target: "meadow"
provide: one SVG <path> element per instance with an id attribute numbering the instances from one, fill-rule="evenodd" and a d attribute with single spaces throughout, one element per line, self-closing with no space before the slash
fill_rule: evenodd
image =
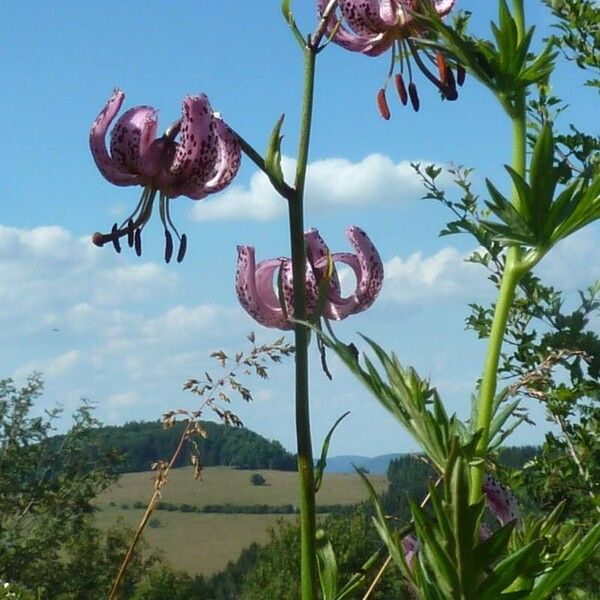
<path id="1" fill-rule="evenodd" d="M 229 561 L 237 559 L 242 549 L 254 542 L 262 543 L 268 541 L 268 529 L 276 525 L 279 520 L 294 522 L 297 515 L 257 514 L 215 514 L 172 512 L 161 510 L 154 513 L 153 518 L 159 519 L 160 527 L 146 527 L 144 538 L 152 549 L 160 550 L 172 565 L 191 574 L 211 575 L 223 569 Z M 208 467 L 203 470 L 202 480 L 194 480 L 192 469 L 186 467 L 172 471 L 168 484 L 163 488 L 162 501 L 176 505 L 187 504 L 199 507 L 217 504 L 249 505 L 262 504 L 273 506 L 297 503 L 297 473 L 268 470 L 247 471 L 223 467 Z M 144 510 L 132 508 L 135 502 L 146 503 L 153 491 L 151 472 L 125 474 L 110 488 L 98 496 L 96 504 L 100 509 L 97 514 L 97 525 L 107 529 L 122 516 L 125 526 L 137 527 Z M 327 474 L 317 497 L 318 505 L 353 504 L 367 499 L 368 494 L 357 474 Z M 369 475 L 378 493 L 386 490 L 387 482 L 385 475 Z M 259 473 L 266 479 L 266 485 L 256 486 L 250 483 L 252 473 Z"/>

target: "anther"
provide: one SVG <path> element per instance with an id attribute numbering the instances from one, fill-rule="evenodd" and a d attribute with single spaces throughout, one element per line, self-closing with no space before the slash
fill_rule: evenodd
<path id="1" fill-rule="evenodd" d="M 164 257 L 166 263 L 169 263 L 172 257 L 173 253 L 173 239 L 171 233 L 165 229 L 165 253 Z"/>
<path id="2" fill-rule="evenodd" d="M 411 104 L 415 112 L 418 112 L 420 107 L 420 102 L 416 86 L 414 82 L 410 82 L 408 88 L 409 97 L 410 97 Z"/>
<path id="3" fill-rule="evenodd" d="M 377 103 L 379 111 L 381 115 L 385 120 L 389 120 L 391 116 L 385 93 L 385 89 L 381 88 L 377 95 Z"/>
<path id="4" fill-rule="evenodd" d="M 111 241 L 115 250 L 117 253 L 121 253 L 121 247 L 119 239 L 119 231 L 117 223 L 115 223 L 112 228 L 111 231 L 110 238 L 111 236 Z"/>
<path id="5" fill-rule="evenodd" d="M 132 248 L 134 244 L 134 237 L 135 233 L 133 220 L 131 218 L 128 220 L 127 227 L 127 239 L 128 245 L 131 249 Z"/>
<path id="6" fill-rule="evenodd" d="M 447 86 L 449 79 L 449 70 L 444 56 L 442 52 L 438 51 L 435 56 L 435 58 L 438 69 L 440 80 L 443 86 Z"/>
<path id="7" fill-rule="evenodd" d="M 135 232 L 134 237 L 134 243 L 135 251 L 137 256 L 140 257 L 142 253 L 141 233 L 141 229 L 137 228 Z"/>
<path id="8" fill-rule="evenodd" d="M 458 98 L 458 94 L 456 86 L 456 81 L 453 73 L 450 69 L 447 72 L 447 81 L 446 88 L 444 92 L 444 96 L 447 100 L 452 101 L 456 100 Z"/>
<path id="9" fill-rule="evenodd" d="M 408 101 L 408 96 L 405 84 L 402 76 L 399 72 L 398 74 L 396 74 L 394 79 L 397 92 L 401 102 L 404 105 L 406 105 Z"/>
<path id="10" fill-rule="evenodd" d="M 187 247 L 187 238 L 185 234 L 182 234 L 180 240 L 180 244 L 177 256 L 176 262 L 181 263 L 185 256 L 186 251 Z"/>

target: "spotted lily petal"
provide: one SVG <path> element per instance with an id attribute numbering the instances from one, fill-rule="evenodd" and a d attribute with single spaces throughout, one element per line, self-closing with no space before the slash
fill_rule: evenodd
<path id="1" fill-rule="evenodd" d="M 188 96 L 183 99 L 183 115 L 180 132 L 180 138 L 170 171 L 175 177 L 177 181 L 168 192 L 169 197 L 184 195 L 197 200 L 207 195 L 204 187 L 211 174 L 218 157 L 218 137 L 216 131 L 216 120 L 206 94 L 195 96 Z"/>
<path id="2" fill-rule="evenodd" d="M 280 267 L 281 261 L 276 259 L 268 261 L 263 261 L 257 266 L 255 262 L 255 252 L 252 246 L 238 246 L 238 257 L 235 284 L 238 298 L 243 308 L 257 321 L 264 326 L 282 329 L 290 329 L 291 325 L 285 317 L 283 311 L 273 290 L 273 273 Z"/>
<path id="3" fill-rule="evenodd" d="M 514 520 L 519 520 L 521 516 L 518 504 L 516 499 L 509 489 L 495 479 L 490 474 L 486 474 L 484 479 L 483 488 L 486 503 L 491 510 L 503 525 Z"/>
<path id="4" fill-rule="evenodd" d="M 382 2 L 379 0 L 340 0 L 338 4 L 345 21 L 355 33 L 361 36 L 365 36 L 376 35 L 383 32 L 389 25 L 380 17 L 380 11 Z M 392 3 L 388 0 L 385 4 L 384 13 L 390 12 L 387 7 Z"/>
<path id="5" fill-rule="evenodd" d="M 237 174 L 241 163 L 241 149 L 238 141 L 235 135 L 220 117 L 215 116 L 216 128 L 218 138 L 218 154 L 217 159 L 210 176 L 204 187 L 206 194 L 219 192 L 227 186 Z"/>
<path id="6" fill-rule="evenodd" d="M 183 116 L 160 137 L 156 139 L 157 111 L 150 106 L 139 106 L 126 111 L 118 120 L 111 134 L 110 155 L 106 147 L 105 139 L 107 131 L 123 103 L 124 92 L 116 90 L 94 123 L 90 135 L 90 145 L 94 159 L 103 176 L 116 185 L 143 185 L 144 190 L 136 209 L 119 225 L 115 223 L 109 233 L 96 232 L 92 237 L 93 243 L 100 247 L 110 242 L 118 252 L 121 248 L 120 240 L 126 236 L 129 247 L 134 246 L 137 254 L 141 254 L 141 232 L 153 213 L 153 205 L 158 197 L 159 211 L 165 235 L 165 259 L 168 263 L 173 255 L 174 241 L 180 245 L 175 255 L 178 262 L 183 259 L 187 246 L 187 236 L 179 232 L 171 220 L 169 205 L 170 199 L 184 195 L 196 200 L 222 190 L 230 183 L 240 168 L 241 150 L 237 138 L 218 115 L 214 113 L 205 94 L 185 97 L 183 101 Z"/>
<path id="7" fill-rule="evenodd" d="M 403 79 L 403 73 L 408 72 L 408 89 L 412 107 L 415 111 L 419 111 L 420 103 L 416 86 L 412 78 L 413 69 L 409 66 L 404 70 L 404 62 L 413 59 L 416 66 L 439 91 L 445 100 L 457 100 L 456 80 L 448 69 L 446 58 L 438 51 L 439 59 L 431 49 L 420 47 L 413 39 L 424 35 L 424 25 L 414 18 L 414 13 L 420 11 L 421 5 L 415 0 L 339 0 L 336 8 L 330 15 L 326 24 L 325 32 L 335 43 L 348 50 L 375 57 L 389 50 L 395 52 L 392 58 L 393 65 L 397 63 L 400 67 L 394 79 L 397 83 L 402 104 L 407 104 L 407 96 Z M 376 95 L 377 104 L 382 117 L 388 121 L 391 115 L 385 94 L 387 85 L 390 80 L 389 75 L 384 85 Z M 456 0 L 426 0 L 440 17 L 445 16 L 454 6 Z M 328 4 L 328 0 L 317 0 L 317 13 L 322 17 Z M 459 69 L 455 59 L 450 59 L 450 65 Z M 429 67 L 429 63 L 437 66 L 439 73 Z"/>
<path id="8" fill-rule="evenodd" d="M 334 35 L 333 41 L 346 49 L 354 52 L 358 52 L 371 55 L 378 55 L 386 51 L 391 47 L 391 43 L 387 44 L 383 48 L 377 44 L 383 40 L 383 34 L 371 35 L 361 35 L 349 29 L 333 13 L 329 18 L 326 27 L 325 32 L 328 37 Z M 318 5 L 318 10 L 319 16 L 322 16 L 328 3 L 328 0 L 319 0 Z"/>
<path id="9" fill-rule="evenodd" d="M 139 174 L 132 172 L 123 166 L 123 162 L 117 162 L 109 154 L 107 149 L 105 140 L 107 131 L 119 110 L 125 97 L 123 92 L 119 89 L 115 89 L 107 103 L 94 122 L 91 129 L 89 141 L 92 155 L 97 166 L 102 175 L 110 182 L 118 186 L 123 186 L 138 185 L 142 183 L 142 178 Z"/>
<path id="10" fill-rule="evenodd" d="M 154 108 L 146 106 L 139 106 L 128 110 L 118 119 L 111 133 L 110 142 L 110 153 L 113 161 L 122 171 L 134 174 L 139 174 L 139 162 L 141 157 L 156 137 L 157 122 L 156 117 L 157 112 Z"/>
<path id="11" fill-rule="evenodd" d="M 332 310 L 338 310 L 341 316 L 337 318 L 344 318 L 349 310 L 354 313 L 363 311 L 372 305 L 381 290 L 383 283 L 383 265 L 379 253 L 365 232 L 357 226 L 352 226 L 345 232 L 356 253 L 355 257 L 346 253 L 333 254 L 334 262 L 342 262 L 351 267 L 355 274 L 357 281 L 357 286 L 349 304 L 344 298 L 332 298 Z"/>
<path id="12" fill-rule="evenodd" d="M 292 326 L 289 320 L 294 318 L 293 295 L 293 275 L 291 259 L 286 258 L 274 259 L 254 265 L 254 249 L 247 246 L 238 246 L 238 266 L 236 274 L 236 287 L 240 303 L 249 314 L 263 325 L 289 330 Z M 339 280 L 335 269 L 328 284 L 327 297 L 323 310 L 323 317 L 338 320 L 365 309 L 372 304 L 381 288 L 383 276 L 383 269 L 379 255 L 365 233 L 359 227 L 350 227 L 347 234 L 358 255 L 339 253 L 331 256 L 331 260 L 347 264 L 354 270 L 357 281 L 355 292 L 348 298 L 341 298 Z M 327 246 L 314 228 L 305 234 L 307 246 L 307 261 L 305 271 L 306 308 L 308 318 L 314 317 L 320 288 L 326 272 L 329 253 Z M 275 290 L 274 275 L 278 268 L 281 285 L 281 300 Z"/>

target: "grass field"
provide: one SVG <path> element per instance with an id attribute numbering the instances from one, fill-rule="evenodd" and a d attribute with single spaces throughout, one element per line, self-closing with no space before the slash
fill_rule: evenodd
<path id="1" fill-rule="evenodd" d="M 281 519 L 292 522 L 297 518 L 293 515 L 208 514 L 156 511 L 152 517 L 160 519 L 161 527 L 146 528 L 144 536 L 151 547 L 162 551 L 166 559 L 177 568 L 193 574 L 210 575 L 223 569 L 228 561 L 237 559 L 242 549 L 254 541 L 265 542 L 268 538 L 267 530 Z M 172 471 L 168 484 L 163 489 L 162 500 L 178 505 L 185 503 L 200 507 L 210 504 L 229 504 L 241 505 L 264 504 L 274 506 L 297 503 L 297 473 L 265 470 L 241 471 L 223 467 L 208 467 L 203 472 L 203 481 L 194 481 L 190 467 Z M 144 511 L 131 509 L 135 501 L 147 502 L 153 491 L 152 473 L 130 473 L 122 476 L 119 482 L 99 496 L 97 503 L 100 509 L 96 518 L 100 527 L 107 528 L 123 517 L 125 524 L 134 528 L 139 522 Z M 323 505 L 356 503 L 369 497 L 357 474 L 327 474 L 317 497 L 317 503 Z M 385 476 L 371 474 L 370 479 L 377 490 L 382 491 L 387 487 Z M 268 481 L 266 486 L 253 486 L 249 478 L 255 472 L 259 473 Z M 123 503 L 130 505 L 128 510 L 120 508 Z"/>

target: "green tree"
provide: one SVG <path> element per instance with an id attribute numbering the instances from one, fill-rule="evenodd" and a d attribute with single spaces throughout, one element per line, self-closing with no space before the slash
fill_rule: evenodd
<path id="1" fill-rule="evenodd" d="M 19 390 L 10 379 L 0 380 L 0 517 L 0 575 L 3 580 L 30 590 L 45 600 L 98 600 L 106 598 L 111 582 L 127 548 L 131 533 L 120 525 L 104 534 L 93 526 L 94 500 L 97 494 L 113 482 L 115 468 L 119 463 L 119 457 L 100 443 L 96 436 L 99 424 L 93 417 L 91 404 L 86 400 L 74 414 L 72 427 L 60 440 L 60 444 L 50 443 L 54 422 L 60 414 L 59 408 L 43 416 L 32 416 L 34 404 L 44 389 L 39 374 L 33 374 Z M 126 589 L 131 591 L 156 560 L 139 554 L 128 574 Z"/>
<path id="2" fill-rule="evenodd" d="M 250 480 L 252 485 L 257 486 L 262 486 L 266 484 L 266 480 L 262 475 L 258 473 L 254 473 L 251 477 Z"/>

